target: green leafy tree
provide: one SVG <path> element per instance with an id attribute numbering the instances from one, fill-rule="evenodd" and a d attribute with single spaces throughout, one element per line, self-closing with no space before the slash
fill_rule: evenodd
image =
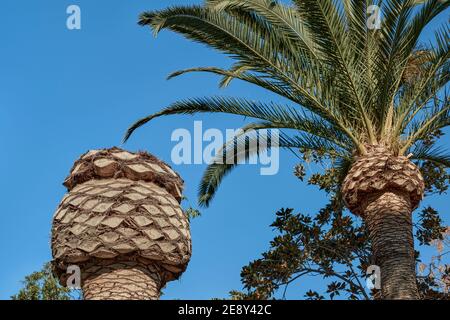
<path id="1" fill-rule="evenodd" d="M 25 277 L 22 287 L 17 294 L 11 296 L 11 299 L 16 300 L 71 300 L 80 298 L 80 293 L 77 291 L 72 291 L 69 289 L 60 285 L 58 281 L 53 275 L 50 263 L 46 263 L 40 271 L 37 271 Z"/>
<path id="2" fill-rule="evenodd" d="M 419 41 L 426 27 L 449 6 L 450 1 L 384 0 L 367 1 L 355 0 L 292 0 L 291 5 L 271 0 L 206 0 L 203 6 L 177 6 L 162 10 L 142 13 L 139 21 L 140 25 L 149 26 L 156 34 L 165 28 L 227 54 L 235 62 L 230 68 L 202 67 L 175 72 L 170 78 L 190 72 L 209 72 L 221 77 L 220 86 L 225 87 L 235 78 L 258 86 L 289 100 L 286 104 L 225 97 L 195 98 L 178 102 L 133 124 L 126 134 L 125 141 L 138 128 L 155 118 L 167 115 L 205 113 L 228 113 L 258 120 L 244 127 L 242 132 L 280 129 L 280 148 L 300 149 L 304 153 L 322 153 L 331 165 L 324 175 L 316 176 L 319 182 L 328 183 L 319 179 L 335 179 L 338 187 L 334 192 L 339 205 L 344 203 L 353 214 L 362 217 L 370 239 L 373 260 L 382 270 L 382 297 L 388 299 L 419 299 L 415 267 L 412 214 L 420 202 L 427 184 L 418 168 L 421 162 L 430 161 L 448 168 L 450 156 L 437 146 L 427 144 L 427 138 L 450 124 L 450 111 L 446 89 L 449 78 L 449 29 L 446 25 L 436 29 L 434 41 L 424 50 Z M 199 203 L 208 206 L 223 179 L 236 165 L 222 163 L 227 154 L 233 154 L 236 147 L 257 140 L 258 136 L 243 135 L 225 144 L 216 161 L 207 168 L 199 188 Z M 367 13 L 371 5 L 378 5 L 381 13 L 380 29 L 371 25 Z M 245 159 L 262 151 L 258 149 L 245 153 Z"/>
<path id="3" fill-rule="evenodd" d="M 305 214 L 294 214 L 293 209 L 282 209 L 277 212 L 275 222 L 271 225 L 277 232 L 277 236 L 271 241 L 269 250 L 263 253 L 262 257 L 250 263 L 242 269 L 241 276 L 245 291 L 234 291 L 230 293 L 232 299 L 241 299 L 262 300 L 275 298 L 285 299 L 293 287 L 297 286 L 306 290 L 304 298 L 311 300 L 334 299 L 366 300 L 380 298 L 379 291 L 370 289 L 367 284 L 368 280 L 367 267 L 372 264 L 372 257 L 367 233 L 361 224 L 328 205 L 320 211 L 318 215 L 312 217 Z M 439 235 L 442 240 L 433 240 L 425 245 L 435 244 L 439 248 L 435 257 L 427 262 L 420 259 L 419 251 L 417 253 L 417 282 L 421 299 L 450 299 L 448 291 L 450 284 L 450 265 L 444 262 L 448 251 L 441 251 L 445 248 L 449 249 L 449 230 Z M 423 235 L 422 233 L 435 232 L 441 228 L 436 227 L 423 229 L 426 221 L 435 220 L 435 216 L 429 215 L 429 208 L 422 210 L 421 215 L 423 219 L 422 224 L 416 226 L 416 233 Z M 322 279 L 319 283 L 322 288 L 306 288 L 302 281 L 309 277 L 316 277 Z M 440 243 L 447 243 L 443 247 Z"/>

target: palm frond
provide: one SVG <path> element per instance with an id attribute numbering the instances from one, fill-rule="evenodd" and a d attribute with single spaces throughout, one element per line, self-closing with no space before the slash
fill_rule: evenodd
<path id="1" fill-rule="evenodd" d="M 309 56 L 317 61 L 320 61 L 320 53 L 315 46 L 307 29 L 299 15 L 294 9 L 278 3 L 273 0 L 249 0 L 245 1 L 235 0 L 206 0 L 207 7 L 217 10 L 225 10 L 237 12 L 248 12 L 257 14 L 260 17 L 262 17 L 272 25 L 278 36 L 282 37 L 286 36 L 292 46 L 302 54 Z"/>
<path id="2" fill-rule="evenodd" d="M 240 130 L 241 134 L 237 135 L 233 140 L 226 142 L 218 153 L 213 162 L 207 167 L 201 180 L 198 193 L 199 205 L 207 207 L 215 195 L 223 180 L 238 164 L 247 162 L 251 157 L 259 157 L 262 152 L 266 152 L 271 148 L 283 148 L 307 151 L 325 152 L 337 159 L 347 159 L 346 162 L 350 161 L 350 154 L 346 151 L 327 140 L 311 135 L 298 135 L 291 137 L 283 131 L 266 130 L 274 127 L 269 123 L 254 123 L 245 127 Z M 261 131 L 264 131 L 264 139 L 267 139 L 263 145 L 259 144 L 261 137 Z M 248 132 L 251 130 L 254 130 L 249 136 Z"/>
<path id="3" fill-rule="evenodd" d="M 221 88 L 225 88 L 229 86 L 232 81 L 247 72 L 251 71 L 252 69 L 251 67 L 240 63 L 236 63 L 230 68 L 229 72 L 232 74 L 223 76 L 219 84 L 220 89 Z M 288 98 L 285 96 L 284 96 L 284 97 Z"/>
<path id="4" fill-rule="evenodd" d="M 434 147 L 423 143 L 419 143 L 412 147 L 409 151 L 412 155 L 411 159 L 421 161 L 429 161 L 434 163 L 438 165 L 442 165 L 446 168 L 450 168 L 450 153 L 446 150 L 442 148 L 438 147 Z"/>
<path id="5" fill-rule="evenodd" d="M 168 76 L 169 80 L 174 78 L 188 73 L 197 72 L 203 72 L 212 73 L 223 77 L 220 84 L 225 81 L 229 83 L 230 79 L 238 79 L 242 81 L 250 83 L 265 89 L 272 92 L 293 102 L 301 105 L 303 101 L 300 96 L 296 95 L 292 88 L 281 81 L 266 79 L 241 70 L 239 71 L 227 70 L 216 67 L 199 67 L 195 68 L 191 68 L 182 70 L 175 71 Z M 328 119 L 327 114 L 323 114 L 320 112 L 316 112 L 320 115 Z"/>
<path id="6" fill-rule="evenodd" d="M 408 124 L 408 130 L 407 135 L 402 148 L 400 151 L 400 154 L 404 154 L 413 144 L 426 138 L 439 130 L 444 128 L 450 125 L 450 100 L 446 95 L 444 102 L 437 101 L 431 110 L 427 111 L 423 114 L 421 118 Z"/>
<path id="7" fill-rule="evenodd" d="M 299 13 L 311 31 L 312 36 L 324 56 L 332 66 L 333 69 L 341 75 L 339 80 L 345 84 L 342 89 L 342 93 L 347 101 L 356 107 L 357 117 L 364 131 L 370 142 L 375 144 L 377 141 L 374 129 L 372 110 L 365 108 L 366 102 L 371 95 L 361 68 L 364 64 L 358 64 L 354 57 L 363 55 L 364 53 L 354 46 L 346 31 L 346 23 L 345 18 L 339 9 L 338 1 L 334 0 L 295 0 Z"/>
<path id="8" fill-rule="evenodd" d="M 280 143 L 283 145 L 288 145 L 294 148 L 299 149 L 310 151 L 318 152 L 322 154 L 326 154 L 334 158 L 344 158 L 349 159 L 351 156 L 351 146 L 344 146 L 333 141 L 329 139 L 324 138 L 306 133 L 302 133 L 292 136 L 292 137 L 284 133 L 280 134 Z"/>
<path id="9" fill-rule="evenodd" d="M 164 28 L 168 28 L 184 35 L 188 38 L 201 42 L 230 55 L 239 62 L 246 65 L 258 74 L 244 76 L 248 79 L 256 77 L 269 78 L 278 86 L 283 85 L 290 92 L 289 97 L 296 96 L 301 106 L 317 114 L 338 125 L 341 129 L 354 136 L 355 142 L 360 120 L 357 116 L 348 117 L 355 112 L 352 103 L 347 103 L 345 96 L 345 87 L 340 80 L 336 71 L 330 72 L 329 67 L 325 67 L 318 63 L 308 63 L 302 62 L 301 56 L 291 50 L 291 46 L 285 44 L 276 37 L 276 33 L 268 26 L 263 28 L 247 15 L 237 18 L 227 12 L 192 6 L 194 7 L 176 7 L 157 12 L 144 13 L 141 17 L 141 24 L 149 25 L 157 32 Z"/>
<path id="10" fill-rule="evenodd" d="M 298 61 L 300 66 L 299 56 L 289 50 L 275 35 L 270 29 L 263 29 L 247 16 L 238 18 L 223 11 L 212 10 L 196 6 L 190 7 L 176 7 L 157 12 L 149 12 L 141 14 L 140 24 L 152 26 L 155 33 L 167 28 L 182 34 L 188 38 L 205 44 L 230 55 L 235 59 L 249 66 L 254 70 L 261 73 L 267 74 L 291 87 L 296 92 L 304 97 L 303 104 L 306 108 L 321 109 L 323 113 L 327 111 L 309 90 L 299 84 L 299 70 L 294 62 Z M 310 72 L 310 76 L 315 75 Z"/>
<path id="11" fill-rule="evenodd" d="M 404 74 L 407 69 L 409 60 L 417 46 L 419 38 L 428 24 L 438 15 L 448 8 L 448 1 L 432 0 L 426 2 L 418 8 L 418 13 L 413 16 L 414 10 L 414 5 L 418 4 L 418 1 L 408 0 L 401 1 L 392 1 L 382 2 L 385 8 L 385 12 L 386 18 L 383 22 L 382 35 L 379 41 L 379 54 L 376 65 L 376 72 L 378 80 L 378 91 L 376 95 L 378 99 L 377 105 L 380 106 L 380 114 L 382 126 L 382 134 L 389 132 L 394 124 L 393 119 L 395 104 L 395 99 L 402 82 Z"/>
<path id="12" fill-rule="evenodd" d="M 422 68 L 420 77 L 409 87 L 405 87 L 402 93 L 398 98 L 398 105 L 394 119 L 394 123 L 393 138 L 395 139 L 401 135 L 406 127 L 426 108 L 431 100 L 436 97 L 447 84 L 450 79 L 450 65 L 448 62 L 450 55 L 448 44 L 446 50 L 441 52 L 433 50 L 427 51 L 427 68 Z"/>
<path id="13" fill-rule="evenodd" d="M 288 128 L 306 132 L 329 139 L 334 142 L 343 146 L 348 146 L 351 141 L 351 137 L 347 136 L 335 127 L 328 123 L 322 119 L 311 114 L 307 114 L 294 108 L 273 103 L 264 103 L 252 101 L 240 98 L 213 97 L 205 98 L 191 99 L 177 102 L 159 112 L 155 113 L 137 121 L 127 131 L 124 138 L 125 143 L 135 130 L 152 120 L 158 117 L 169 115 L 180 114 L 213 113 L 224 113 L 237 115 L 264 120 L 271 123 L 274 127 L 283 128 Z"/>
<path id="14" fill-rule="evenodd" d="M 394 1 L 382 2 L 385 18 L 382 23 L 381 34 L 378 43 L 378 54 L 376 62 L 376 74 L 378 81 L 377 103 L 380 107 L 378 114 L 380 135 L 384 135 L 391 130 L 392 120 L 394 113 L 394 105 L 392 102 L 394 95 L 396 83 L 400 83 L 403 72 L 402 66 L 406 65 L 407 57 L 401 57 L 400 53 L 402 49 L 402 41 L 404 33 L 413 10 L 413 0 L 402 0 L 400 1 Z"/>
<path id="15" fill-rule="evenodd" d="M 287 50 L 283 51 L 283 44 L 270 34 L 270 29 L 264 29 L 260 25 L 256 26 L 254 21 L 247 17 L 239 19 L 225 12 L 212 10 L 198 6 L 190 7 L 175 7 L 160 11 L 143 13 L 140 18 L 140 25 L 150 25 L 156 34 L 163 29 L 170 29 L 183 35 L 190 39 L 204 44 L 226 53 L 239 60 L 253 66 L 262 72 L 276 72 L 276 77 L 284 77 L 291 80 L 293 68 L 285 61 L 296 58 Z"/>
<path id="16" fill-rule="evenodd" d="M 247 161 L 253 157 L 259 157 L 262 152 L 266 152 L 271 148 L 290 148 L 290 146 L 281 145 L 278 143 L 272 144 L 272 135 L 270 130 L 265 130 L 266 135 L 264 137 L 266 143 L 260 144 L 261 137 L 260 133 L 262 128 L 256 125 L 252 127 L 256 129 L 252 134 L 248 134 L 249 127 L 241 129 L 241 134 L 236 136 L 234 139 L 225 143 L 212 162 L 205 171 L 201 180 L 198 191 L 198 201 L 200 206 L 207 207 L 215 195 L 225 176 L 233 170 L 238 165 Z M 275 134 L 278 135 L 277 131 Z"/>

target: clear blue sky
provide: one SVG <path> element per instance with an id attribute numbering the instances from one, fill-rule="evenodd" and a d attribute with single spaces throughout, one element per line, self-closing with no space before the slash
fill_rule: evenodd
<path id="1" fill-rule="evenodd" d="M 277 98 L 254 87 L 236 82 L 223 92 L 217 89 L 217 77 L 205 75 L 188 75 L 168 82 L 164 78 L 172 71 L 193 66 L 225 66 L 230 63 L 224 56 L 166 31 L 155 40 L 148 30 L 136 25 L 138 13 L 175 4 L 201 2 L 189 0 L 180 1 L 58 0 L 25 1 L 21 0 L 1 0 L 0 5 L 0 144 L 2 152 L 0 159 L 0 190 L 1 200 L 0 225 L 0 299 L 6 299 L 17 291 L 24 276 L 38 269 L 51 258 L 50 245 L 51 218 L 66 189 L 61 184 L 78 155 L 90 149 L 118 145 L 126 128 L 136 119 L 153 112 L 180 98 L 224 94 L 264 100 Z M 276 210 L 282 207 L 292 207 L 303 212 L 313 213 L 325 203 L 325 194 L 302 183 L 291 174 L 296 159 L 288 152 L 281 152 L 280 174 L 273 176 L 260 176 L 258 166 L 245 166 L 237 169 L 225 181 L 211 207 L 203 212 L 203 216 L 192 221 L 193 255 L 187 271 L 180 280 L 168 284 L 163 298 L 201 298 L 226 297 L 230 290 L 241 289 L 240 269 L 267 248 L 274 235 L 269 227 Z M 192 117 L 188 116 L 160 119 L 138 131 L 125 147 L 130 150 L 146 150 L 170 163 L 170 153 L 174 143 L 170 141 L 171 132 L 177 128 L 192 129 L 194 120 L 203 120 L 206 128 L 239 128 L 245 121 L 236 117 L 203 115 Z M 204 165 L 174 167 L 186 181 L 185 195 L 195 204 L 196 191 Z M 66 28 L 66 7 L 71 4 L 80 5 L 82 12 L 82 30 L 71 31 Z M 320 279 L 307 280 L 304 287 L 290 289 L 289 298 L 301 298 L 300 293 L 310 285 L 320 286 Z M 429 199 L 439 209 L 445 211 L 449 196 Z M 442 142 L 448 146 L 449 138 Z"/>

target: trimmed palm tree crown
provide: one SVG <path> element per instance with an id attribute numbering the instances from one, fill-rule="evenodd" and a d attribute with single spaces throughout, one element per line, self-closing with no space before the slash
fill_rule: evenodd
<path id="1" fill-rule="evenodd" d="M 52 247 L 54 272 L 60 279 L 62 284 L 66 286 L 68 266 L 77 265 L 81 272 L 81 283 L 84 299 L 158 299 L 160 290 L 167 282 L 178 278 L 185 271 L 191 255 L 191 242 L 188 219 L 182 211 L 179 203 L 182 197 L 183 181 L 170 167 L 152 155 L 144 152 L 132 153 L 115 147 L 110 149 L 92 150 L 84 154 L 76 162 L 64 183 L 69 192 L 61 202 L 54 216 L 52 230 Z"/>
<path id="2" fill-rule="evenodd" d="M 165 28 L 227 54 L 235 63 L 228 69 L 213 67 L 199 67 L 174 72 L 169 78 L 192 72 L 209 72 L 221 77 L 220 87 L 226 87 L 234 78 L 256 85 L 287 99 L 286 104 L 225 97 L 195 98 L 176 102 L 164 109 L 138 121 L 128 129 L 125 140 L 138 128 L 156 117 L 175 114 L 226 113 L 257 119 L 242 130 L 280 129 L 280 147 L 329 155 L 339 178 L 344 201 L 351 211 L 367 219 L 376 258 L 385 270 L 389 279 L 399 278 L 392 269 L 396 262 L 391 253 L 381 249 L 391 244 L 395 236 L 378 241 L 379 234 L 392 233 L 399 222 L 389 217 L 404 217 L 403 222 L 410 226 L 410 214 L 422 199 L 424 184 L 422 176 L 412 161 L 430 161 L 450 167 L 450 157 L 441 149 L 427 142 L 432 135 L 450 124 L 450 115 L 446 87 L 449 77 L 449 31 L 448 24 L 436 29 L 432 43 L 424 49 L 419 42 L 427 26 L 449 7 L 449 1 L 433 0 L 424 1 L 412 0 L 293 0 L 289 3 L 270 0 L 206 0 L 202 6 L 177 6 L 158 11 L 145 12 L 140 17 L 139 24 L 151 27 L 155 35 Z M 199 203 L 208 206 L 223 178 L 236 165 L 213 163 L 207 168 L 199 187 Z M 409 289 L 394 281 L 384 292 L 385 297 L 417 297 L 413 277 L 403 281 L 409 283 Z M 412 233 L 404 227 L 405 234 L 397 233 L 405 241 L 396 252 L 408 257 L 401 271 L 413 272 Z M 369 24 L 373 5 L 378 6 L 382 17 L 378 29 Z M 224 144 L 224 153 L 255 137 L 240 138 Z M 387 216 L 383 223 L 374 218 Z M 387 214 L 391 207 L 395 214 Z"/>

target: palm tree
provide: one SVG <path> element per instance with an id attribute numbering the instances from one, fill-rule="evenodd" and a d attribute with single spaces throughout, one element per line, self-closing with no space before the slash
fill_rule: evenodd
<path id="1" fill-rule="evenodd" d="M 130 127 L 125 136 L 125 142 L 136 129 L 153 119 L 164 115 L 206 113 L 228 113 L 260 120 L 245 126 L 243 130 L 280 130 L 280 147 L 324 154 L 333 160 L 334 171 L 342 186 L 338 194 L 349 209 L 363 219 L 369 231 L 375 262 L 381 269 L 382 297 L 386 299 L 418 299 L 412 229 L 412 211 L 417 207 L 423 196 L 424 182 L 418 167 L 412 162 L 429 161 L 449 167 L 450 156 L 429 142 L 429 137 L 450 124 L 449 104 L 445 90 L 449 75 L 449 27 L 444 26 L 435 32 L 435 40 L 426 50 L 419 48 L 419 38 L 433 19 L 448 8 L 449 1 L 383 0 L 293 0 L 290 6 L 271 0 L 207 0 L 204 6 L 178 6 L 158 11 L 145 12 L 140 17 L 139 24 L 151 27 L 155 35 L 164 29 L 170 29 L 194 41 L 205 44 L 230 56 L 235 62 L 230 69 L 202 67 L 175 72 L 170 78 L 189 72 L 208 72 L 221 76 L 220 86 L 225 87 L 233 80 L 237 79 L 259 86 L 289 100 L 286 104 L 257 102 L 239 98 L 218 97 L 200 98 L 176 102 L 161 111 L 140 120 Z M 222 164 L 217 161 L 207 167 L 199 188 L 199 203 L 208 206 L 224 176 L 234 168 L 235 164 Z M 371 4 L 378 5 L 382 14 L 381 29 L 369 28 L 367 13 Z M 242 138 L 224 144 L 223 153 L 229 152 L 238 145 L 258 137 Z M 218 160 L 224 155 L 219 151 Z"/>
<path id="2" fill-rule="evenodd" d="M 52 236 L 53 270 L 63 286 L 67 285 L 69 273 L 67 268 L 73 265 L 79 266 L 84 299 L 89 300 L 136 300 L 159 299 L 160 290 L 167 282 L 178 278 L 184 271 L 189 261 L 191 253 L 191 245 L 188 219 L 179 206 L 183 181 L 174 171 L 161 161 L 148 153 L 132 153 L 116 148 L 101 150 L 92 150 L 82 156 L 75 164 L 64 183 L 69 191 L 60 204 L 53 219 Z"/>

